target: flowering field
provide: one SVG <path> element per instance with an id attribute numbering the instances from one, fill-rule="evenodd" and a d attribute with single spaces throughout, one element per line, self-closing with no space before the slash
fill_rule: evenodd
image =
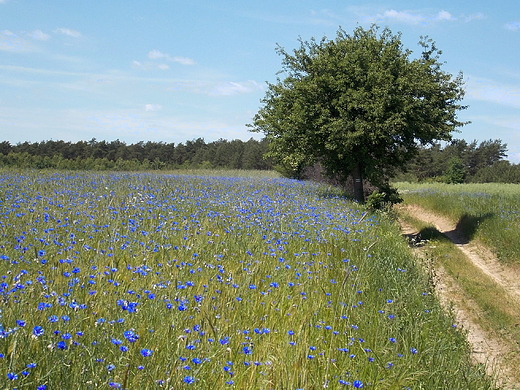
<path id="1" fill-rule="evenodd" d="M 5 389 L 185 389 L 320 389 L 363 388 L 386 389 L 493 389 L 482 368 L 471 366 L 465 338 L 439 306 L 427 276 L 416 265 L 396 226 L 382 217 L 370 215 L 327 188 L 286 179 L 136 174 L 58 174 L 33 172 L 13 173 L 0 173 L 0 311 L 0 388 Z"/>

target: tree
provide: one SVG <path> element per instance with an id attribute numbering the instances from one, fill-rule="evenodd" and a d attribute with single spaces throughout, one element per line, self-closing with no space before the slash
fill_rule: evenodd
<path id="1" fill-rule="evenodd" d="M 431 144 L 436 140 L 450 140 L 452 131 L 465 124 L 457 120 L 456 111 L 466 108 L 457 103 L 464 97 L 462 73 L 455 77 L 441 70 L 440 53 L 433 41 L 427 38 L 421 38 L 422 54 L 416 59 L 412 59 L 410 50 L 403 49 L 400 34 L 394 35 L 386 28 L 381 31 L 376 25 L 367 30 L 357 27 L 351 36 L 339 28 L 335 41 L 324 38 L 318 42 L 313 38 L 309 41 L 299 40 L 300 46 L 291 54 L 278 45 L 277 52 L 283 57 L 282 62 L 285 78 L 273 84 L 268 83 L 268 89 L 262 105 L 250 126 L 252 131 L 264 133 L 269 142 L 268 156 L 278 163 L 296 170 L 319 161 L 328 174 L 346 181 L 349 176 L 353 177 L 355 200 L 364 202 L 363 179 L 367 179 L 378 188 L 389 188 L 389 179 L 417 153 L 419 145 Z"/>
<path id="2" fill-rule="evenodd" d="M 449 184 L 459 184 L 464 183 L 466 174 L 463 161 L 459 157 L 455 156 L 450 158 L 448 162 L 448 168 L 445 174 L 445 182 Z"/>

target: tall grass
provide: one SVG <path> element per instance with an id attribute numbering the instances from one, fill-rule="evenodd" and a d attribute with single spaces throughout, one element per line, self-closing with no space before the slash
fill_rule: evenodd
<path id="1" fill-rule="evenodd" d="M 401 192 L 405 202 L 418 204 L 431 209 L 444 215 L 459 223 L 459 227 L 470 238 L 478 238 L 491 247 L 504 262 L 520 264 L 520 184 L 462 184 L 452 185 L 439 183 L 425 184 L 396 183 Z"/>
<path id="2" fill-rule="evenodd" d="M 107 388 L 289 389 L 353 388 L 398 389 L 490 389 L 493 385 L 482 369 L 471 365 L 465 335 L 456 329 L 433 295 L 429 278 L 417 267 L 395 225 L 380 216 L 371 215 L 321 186 L 283 179 L 244 178 L 142 174 L 42 173 L 2 174 L 0 265 L 1 332 L 0 345 L 0 382 L 5 389 Z"/>

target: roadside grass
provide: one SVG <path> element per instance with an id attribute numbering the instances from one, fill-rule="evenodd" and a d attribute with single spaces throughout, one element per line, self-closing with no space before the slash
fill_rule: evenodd
<path id="1" fill-rule="evenodd" d="M 78 389 L 171 389 L 340 389 L 345 388 L 402 389 L 494 389 L 494 384 L 481 367 L 472 365 L 464 333 L 453 327 L 453 317 L 445 312 L 433 293 L 428 275 L 418 266 L 394 223 L 381 214 L 373 215 L 323 186 L 284 179 L 188 175 L 27 171 L 0 174 L 1 192 L 0 202 L 0 382 L 4 389 L 54 389 L 72 385 Z"/>
<path id="2" fill-rule="evenodd" d="M 477 239 L 493 250 L 500 260 L 507 264 L 520 266 L 520 184 L 460 184 L 454 185 L 439 183 L 418 184 L 414 183 L 395 183 L 406 203 L 416 204 L 440 214 L 458 222 L 457 227 L 470 239 Z"/>
<path id="3" fill-rule="evenodd" d="M 420 244 L 425 246 L 425 258 L 433 263 L 428 265 L 434 269 L 440 266 L 451 276 L 463 291 L 465 297 L 469 297 L 477 306 L 478 310 L 464 299 L 459 300 L 458 304 L 463 306 L 463 310 L 471 315 L 472 321 L 480 325 L 482 329 L 492 334 L 511 345 L 511 353 L 508 358 L 517 375 L 517 380 L 520 380 L 520 339 L 520 332 L 518 327 L 520 323 L 520 316 L 519 303 L 511 299 L 505 290 L 486 275 L 477 267 L 447 238 L 434 227 L 414 218 L 405 212 L 401 212 L 400 217 L 418 231 L 420 238 L 424 241 Z"/>

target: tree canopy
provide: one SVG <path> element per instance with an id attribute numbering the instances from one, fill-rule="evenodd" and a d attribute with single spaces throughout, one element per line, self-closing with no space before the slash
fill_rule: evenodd
<path id="1" fill-rule="evenodd" d="M 252 131 L 264 133 L 269 143 L 268 156 L 278 163 L 295 171 L 317 162 L 321 164 L 327 173 L 344 181 L 351 177 L 354 181 L 354 194 L 357 201 L 364 202 L 363 179 L 367 180 L 380 189 L 389 189 L 389 179 L 417 153 L 419 147 L 441 140 L 450 141 L 454 130 L 465 124 L 457 119 L 457 111 L 466 108 L 459 104 L 464 95 L 462 73 L 454 77 L 441 69 L 440 52 L 432 40 L 421 37 L 422 54 L 417 58 L 411 58 L 413 51 L 403 48 L 400 34 L 394 34 L 387 28 L 372 27 L 366 30 L 358 26 L 351 36 L 340 28 L 334 41 L 325 37 L 318 41 L 313 38 L 309 41 L 298 40 L 301 46 L 290 53 L 278 45 L 277 51 L 282 57 L 282 71 L 284 78 L 268 84 L 268 89 L 261 106 L 251 125 Z"/>

